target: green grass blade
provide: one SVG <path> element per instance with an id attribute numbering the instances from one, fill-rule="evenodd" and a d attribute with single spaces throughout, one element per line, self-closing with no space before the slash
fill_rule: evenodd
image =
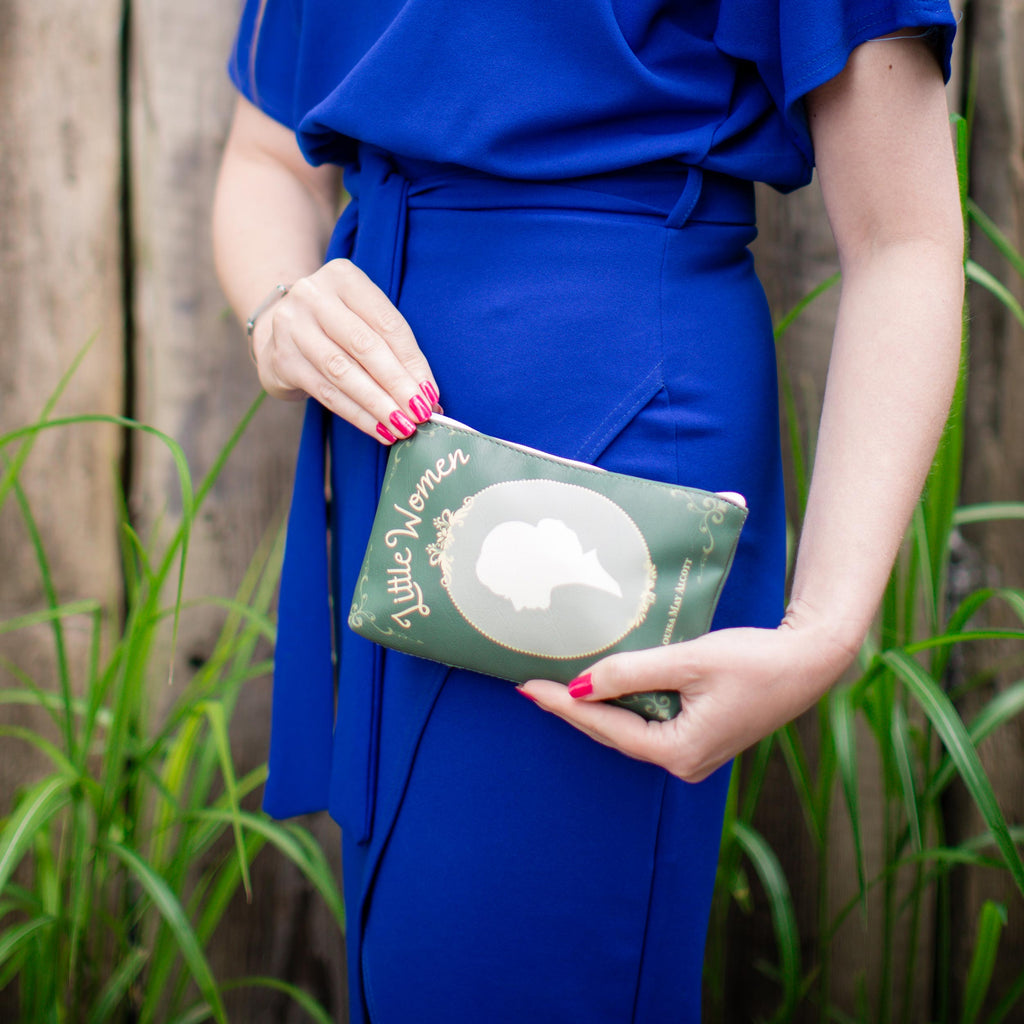
<path id="1" fill-rule="evenodd" d="M 817 849 L 821 849 L 825 840 L 824 829 L 816 810 L 815 791 L 810 768 L 795 722 L 791 722 L 776 732 L 776 740 L 786 762 L 789 772 L 806 824 Z M 744 816 L 744 820 L 751 821 L 752 813 Z"/>
<path id="2" fill-rule="evenodd" d="M 1024 256 L 973 199 L 968 198 L 965 203 L 970 219 L 974 221 L 993 245 L 1019 275 L 1024 278 Z"/>
<path id="3" fill-rule="evenodd" d="M 15 498 L 28 534 L 38 568 L 47 604 L 51 610 L 58 608 L 60 604 L 50 565 L 36 520 L 27 497 L 19 481 L 15 479 L 13 483 Z M 72 694 L 72 685 L 62 618 L 54 618 L 51 623 L 54 643 L 55 667 L 64 708 L 69 708 Z M 62 729 L 65 746 L 71 760 L 75 759 L 75 736 L 72 716 L 68 710 L 63 716 Z"/>
<path id="4" fill-rule="evenodd" d="M 951 702 L 934 680 L 905 652 L 894 650 L 883 653 L 882 659 L 899 677 L 923 709 L 942 740 L 1006 862 L 1007 867 L 1018 889 L 1024 895 L 1024 865 L 1011 837 L 1004 817 L 966 728 Z"/>
<path id="5" fill-rule="evenodd" d="M 8 493 L 20 473 L 21 469 L 28 457 L 39 433 L 30 429 L 26 432 L 17 431 L 0 436 L 0 448 L 20 437 L 24 437 L 25 441 L 0 475 L 0 508 L 4 504 Z M 73 358 L 68 368 L 61 377 L 56 387 L 48 397 L 37 421 L 37 426 L 46 422 L 98 335 L 94 334 L 86 341 Z"/>
<path id="6" fill-rule="evenodd" d="M 1024 679 L 1013 684 L 992 698 L 976 715 L 970 725 L 969 732 L 972 742 L 976 745 L 1001 726 L 1024 712 Z"/>
<path id="7" fill-rule="evenodd" d="M 734 773 L 735 777 L 730 782 L 735 812 L 733 817 L 749 824 L 753 819 L 763 786 L 766 779 L 771 757 L 776 741 L 776 734 L 770 734 L 760 740 L 752 750 L 748 751 L 743 776 L 743 798 L 741 803 L 739 796 L 740 775 Z"/>
<path id="8" fill-rule="evenodd" d="M 965 267 L 966 275 L 968 279 L 991 293 L 1014 317 L 1024 327 L 1024 308 L 1005 284 L 984 268 L 972 260 L 967 260 Z"/>
<path id="9" fill-rule="evenodd" d="M 48 915 L 40 915 L 40 916 L 12 927 L 0 934 L 0 966 L 4 965 L 10 958 L 14 956 L 41 930 L 54 927 L 55 919 Z"/>
<path id="10" fill-rule="evenodd" d="M 970 234 L 966 227 L 967 213 L 967 198 L 969 190 L 970 155 L 971 135 L 973 126 L 977 91 L 975 87 L 976 65 L 971 68 L 968 85 L 966 116 L 954 112 L 949 118 L 953 129 L 955 159 L 957 172 L 961 212 L 965 222 L 964 239 L 964 255 L 967 256 Z"/>
<path id="11" fill-rule="evenodd" d="M 223 705 L 219 702 L 205 701 L 201 707 L 209 722 L 220 761 L 221 771 L 230 808 L 232 830 L 234 835 L 237 855 L 247 902 L 252 903 L 252 890 L 240 817 L 240 809 L 236 778 L 231 754 L 225 714 Z"/>
<path id="12" fill-rule="evenodd" d="M 1024 995 L 1024 972 L 1022 972 L 1005 994 L 991 1014 L 986 1020 L 985 1024 L 1001 1024 L 1008 1019 L 1009 1015 L 1016 1007 Z"/>
<path id="13" fill-rule="evenodd" d="M 961 490 L 965 436 L 965 414 L 970 343 L 969 314 L 965 298 L 961 312 L 961 339 L 958 373 L 947 419 L 931 465 L 919 508 L 923 513 L 924 542 L 921 565 L 931 579 L 924 594 L 932 610 L 931 624 L 936 625 L 948 590 L 946 583 L 949 565 L 949 545 L 952 525 Z M 964 220 L 964 261 L 968 258 L 967 248 L 969 237 L 966 227 L 966 153 L 958 152 L 961 196 L 961 209 Z M 966 145 L 965 124 L 956 121 L 957 146 Z"/>
<path id="14" fill-rule="evenodd" d="M 789 443 L 788 452 L 793 470 L 798 509 L 801 519 L 806 505 L 809 482 L 809 459 L 800 433 L 800 418 L 790 374 L 780 351 L 779 356 L 779 378 L 781 403 L 784 414 L 783 418 Z M 822 282 L 799 300 L 779 321 L 773 330 L 777 349 L 782 338 L 788 329 L 813 302 L 839 282 L 841 275 L 837 272 Z"/>
<path id="15" fill-rule="evenodd" d="M 255 976 L 233 980 L 223 985 L 225 991 L 244 988 L 259 987 L 276 990 L 288 995 L 298 1005 L 318 1024 L 332 1024 L 332 1018 L 314 998 L 294 985 L 274 978 Z M 192 1007 L 181 1015 L 172 1019 L 168 1024 L 200 1024 L 209 1018 L 209 1010 L 204 1006 L 198 1005 Z"/>
<path id="16" fill-rule="evenodd" d="M 233 855 L 222 863 L 209 889 L 203 897 L 195 930 L 201 941 L 209 940 L 227 909 L 241 881 L 241 871 L 238 857 Z M 251 832 L 245 836 L 244 857 L 250 865 L 268 840 L 263 836 Z"/>
<path id="17" fill-rule="evenodd" d="M 918 808 L 918 796 L 914 778 L 909 736 L 909 724 L 905 709 L 898 702 L 894 708 L 891 724 L 890 733 L 894 760 L 897 767 L 909 829 L 915 850 L 921 851 L 924 846 Z"/>
<path id="18" fill-rule="evenodd" d="M 174 606 L 174 613 L 170 651 L 170 667 L 169 682 L 173 682 L 173 667 L 178 635 L 186 565 L 192 526 L 198 511 L 222 471 L 227 459 L 235 447 L 265 398 L 265 393 L 261 391 L 254 400 L 225 444 L 221 449 L 197 490 L 193 492 L 191 478 L 183 451 L 177 446 L 170 449 L 177 465 L 182 499 L 181 521 L 168 555 L 180 548 L 179 568 Z M 169 567 L 169 560 L 165 560 L 164 568 Z"/>
<path id="19" fill-rule="evenodd" d="M 918 504 L 913 514 L 910 529 L 913 556 L 909 570 L 911 574 L 904 584 L 905 602 L 902 617 L 908 631 L 912 626 L 918 603 L 922 604 L 929 630 L 938 629 L 940 603 L 944 592 L 944 576 L 940 568 L 946 564 L 946 546 L 949 534 L 949 524 L 959 482 L 959 467 L 951 501 L 942 501 L 942 494 L 947 491 L 949 471 L 942 458 L 938 455 L 933 463 L 928 485 L 929 491 Z M 947 421 L 947 435 L 954 432 Z M 944 440 L 943 445 L 952 444 L 948 440 Z"/>
<path id="20" fill-rule="evenodd" d="M 990 502 L 959 507 L 954 514 L 953 525 L 958 526 L 982 522 L 989 522 L 1006 519 L 1016 520 L 1024 518 L 1024 502 Z"/>
<path id="21" fill-rule="evenodd" d="M 1005 629 L 993 628 L 940 634 L 918 642 L 905 644 L 902 649 L 907 655 L 911 655 L 963 643 L 990 640 L 1014 640 L 1019 641 L 1024 639 L 1024 629 Z"/>
<path id="22" fill-rule="evenodd" d="M 273 620 L 269 615 L 234 598 L 216 597 L 208 597 L 186 601 L 182 604 L 182 611 L 199 610 L 211 608 L 220 608 L 226 610 L 238 619 L 252 627 L 258 636 L 271 642 L 275 639 L 276 631 Z M 161 619 L 167 618 L 173 613 L 169 609 L 158 614 Z"/>
<path id="23" fill-rule="evenodd" d="M 71 799 L 71 779 L 64 776 L 49 776 L 28 790 L 7 822 L 0 836 L 0 893 L 4 889 L 13 872 L 34 840 L 36 835 Z"/>
<path id="24" fill-rule="evenodd" d="M 829 712 L 832 730 L 833 744 L 852 831 L 859 893 L 862 899 L 866 899 L 866 875 L 859 805 L 858 766 L 854 710 L 852 703 L 853 689 L 849 686 L 836 686 L 829 695 Z"/>
<path id="25" fill-rule="evenodd" d="M 139 535 L 129 522 L 122 520 L 119 533 L 123 573 L 125 581 L 125 594 L 126 604 L 130 607 L 136 604 L 143 585 L 152 583 L 155 578 L 155 572 L 150 559 L 150 555 Z"/>
<path id="26" fill-rule="evenodd" d="M 899 860 L 894 866 L 903 866 L 921 862 L 927 862 L 937 866 L 941 870 L 947 870 L 959 866 L 971 866 L 987 868 L 1001 868 L 1003 864 L 1002 859 L 996 856 L 988 856 L 970 849 L 965 846 L 959 847 L 944 847 L 927 849 Z M 991 846 L 991 836 L 986 832 L 985 837 Z"/>
<path id="27" fill-rule="evenodd" d="M 304 869 L 306 875 L 318 890 L 342 931 L 345 929 L 345 911 L 340 891 L 334 870 L 328 861 L 321 844 L 311 832 L 297 825 L 290 825 L 285 828 L 306 852 L 306 865 Z"/>
<path id="28" fill-rule="evenodd" d="M 180 814 L 185 787 L 197 744 L 202 732 L 202 718 L 197 709 L 185 720 L 172 741 L 166 755 L 156 791 L 161 798 L 157 805 L 153 828 L 153 841 L 149 859 L 156 869 L 162 871 L 167 865 L 169 856 L 167 852 L 173 824 Z M 148 764 L 157 751 L 151 747 L 143 756 L 143 762 Z"/>
<path id="29" fill-rule="evenodd" d="M 33 438 L 42 431 L 61 428 L 71 425 L 91 423 L 104 423 L 118 426 L 154 437 L 166 448 L 174 463 L 177 473 L 182 506 L 181 524 L 166 552 L 156 577 L 158 587 L 169 573 L 175 559 L 180 558 L 175 601 L 175 608 L 169 656 L 169 678 L 173 679 L 173 664 L 180 618 L 180 606 L 183 594 L 184 573 L 191 533 L 191 526 L 196 514 L 196 504 L 192 482 L 186 457 L 179 443 L 164 432 L 126 417 L 107 414 L 83 414 L 35 423 L 0 436 L 0 448 L 24 438 Z M 216 463 L 222 466 L 222 458 Z M 209 473 L 206 479 L 211 483 Z"/>
<path id="30" fill-rule="evenodd" d="M 102 611 L 101 606 L 94 600 L 76 600 L 59 606 L 55 608 L 48 608 L 9 619 L 0 622 L 0 635 L 12 633 L 22 629 L 44 624 L 51 623 L 56 620 L 76 615 L 90 615 Z"/>
<path id="31" fill-rule="evenodd" d="M 76 768 L 63 752 L 54 744 L 32 729 L 24 727 L 0 725 L 0 737 L 6 736 L 22 740 L 35 748 L 51 760 L 54 768 L 59 774 L 69 777 L 74 777 L 77 773 Z"/>
<path id="32" fill-rule="evenodd" d="M 801 977 L 799 937 L 794 909 L 787 881 L 777 858 L 760 834 L 746 825 L 736 821 L 733 828 L 735 838 L 755 868 L 767 896 L 778 948 L 780 969 L 779 980 L 783 990 L 782 1001 L 772 1020 L 781 1022 L 791 1020 L 799 998 Z"/>
<path id="33" fill-rule="evenodd" d="M 22 688 L 11 686 L 0 689 L 0 705 L 24 705 L 38 708 L 46 712 L 58 734 L 62 731 L 64 718 L 67 709 L 63 701 L 53 693 L 45 690 L 27 673 L 7 658 L 0 657 L 0 669 L 15 678 L 22 684 Z M 74 714 L 81 714 L 82 701 L 73 702 Z"/>
<path id="34" fill-rule="evenodd" d="M 98 896 L 102 901 L 102 893 L 98 894 L 95 887 L 88 882 L 89 874 L 93 870 L 94 830 L 92 826 L 92 809 L 86 800 L 77 800 L 72 808 L 71 819 L 70 855 L 64 866 L 64 872 L 68 877 L 67 884 L 70 889 L 70 906 L 69 911 L 70 929 L 68 960 L 70 977 L 76 977 L 82 948 L 83 935 L 88 928 L 94 899 Z"/>
<path id="35" fill-rule="evenodd" d="M 147 961 L 148 955 L 146 951 L 139 948 L 132 948 L 109 978 L 100 993 L 87 1020 L 87 1024 L 105 1024 L 113 1018 L 116 1011 L 123 1001 L 130 988 L 139 976 Z"/>
<path id="36" fill-rule="evenodd" d="M 841 281 L 841 274 L 836 272 L 817 285 L 797 302 L 780 320 L 774 330 L 775 340 L 779 340 L 792 324 L 804 311 L 810 305 L 818 298 Z"/>
<path id="37" fill-rule="evenodd" d="M 1002 858 L 987 856 L 976 851 L 985 846 L 995 846 L 990 832 L 971 838 L 958 847 L 933 847 L 891 860 L 874 876 L 867 881 L 869 892 L 890 878 L 898 876 L 903 870 L 920 865 L 931 865 L 933 869 L 928 876 L 929 883 L 959 867 L 974 867 L 984 869 L 1002 869 L 1004 865 Z M 823 942 L 830 943 L 851 913 L 861 904 L 860 895 L 853 895 L 832 918 L 823 936 Z M 1024 827 L 1010 830 L 1017 843 L 1024 842 Z M 914 896 L 911 892 L 905 898 L 899 909 L 901 913 L 905 912 Z"/>
<path id="38" fill-rule="evenodd" d="M 1024 624 L 1024 591 L 1008 588 L 980 588 L 963 599 L 950 616 L 946 628 L 946 634 L 964 633 L 968 622 L 990 601 L 999 601 L 1006 604 Z"/>
<path id="39" fill-rule="evenodd" d="M 1024 712 L 1024 680 L 1017 682 L 995 696 L 978 712 L 968 727 L 968 733 L 971 743 L 976 747 L 986 738 L 1003 725 Z M 948 754 L 937 770 L 926 792 L 926 801 L 931 802 L 941 793 L 953 778 L 957 768 Z"/>
<path id="40" fill-rule="evenodd" d="M 28 684 L 23 689 L 11 688 L 0 690 L 0 705 L 21 705 L 35 707 L 51 712 L 62 707 L 62 700 L 56 695 L 43 691 L 26 676 L 20 675 L 21 680 Z M 84 701 L 76 698 L 72 703 L 72 710 L 75 715 L 81 716 L 87 712 L 87 707 Z M 108 727 L 110 723 L 110 713 L 104 710 L 100 717 L 100 724 L 104 727 Z M 55 719 L 55 724 L 59 726 L 59 722 Z"/>
<path id="41" fill-rule="evenodd" d="M 340 927 L 345 928 L 345 910 L 339 887 L 332 870 L 318 842 L 307 832 L 297 826 L 280 825 L 263 815 L 243 810 L 236 816 L 244 829 L 263 836 L 298 867 L 318 892 Z M 215 823 L 223 826 L 233 824 L 235 816 L 226 810 L 205 809 L 192 812 L 191 816 L 197 820 Z"/>
<path id="42" fill-rule="evenodd" d="M 982 1009 L 991 981 L 1002 931 L 1007 921 L 1006 907 L 989 900 L 985 902 L 980 913 L 977 936 L 965 987 L 963 1012 L 961 1016 L 961 1024 L 975 1024 Z"/>
<path id="43" fill-rule="evenodd" d="M 779 361 L 779 383 L 780 401 L 783 413 L 783 421 L 787 435 L 789 460 L 792 467 L 794 479 L 794 487 L 797 499 L 797 516 L 802 520 L 806 505 L 809 488 L 809 478 L 808 459 L 801 434 L 799 413 L 788 366 L 780 356 Z"/>
<path id="44" fill-rule="evenodd" d="M 961 843 L 959 849 L 968 850 L 975 850 L 997 845 L 991 832 L 985 831 L 969 838 Z M 1018 845 L 1024 845 L 1024 825 L 1010 827 L 1009 831 L 1013 842 Z"/>
<path id="45" fill-rule="evenodd" d="M 219 452 L 196 490 L 196 506 L 200 507 L 220 475 L 228 458 L 239 442 L 252 420 L 267 397 L 266 393 L 260 390 Z"/>
<path id="46" fill-rule="evenodd" d="M 219 989 L 193 929 L 179 900 L 167 884 L 137 852 L 118 842 L 107 842 L 107 846 L 124 864 L 146 893 L 173 935 L 183 958 L 201 995 L 208 1005 L 214 1020 L 221 1024 L 227 1024 L 227 1018 Z"/>
<path id="47" fill-rule="evenodd" d="M 235 990 L 241 988 L 257 987 L 270 989 L 281 992 L 287 995 L 309 1015 L 318 1024 L 332 1024 L 332 1019 L 317 1000 L 301 989 L 291 984 L 272 977 L 253 976 L 230 981 L 223 986 L 225 990 Z"/>

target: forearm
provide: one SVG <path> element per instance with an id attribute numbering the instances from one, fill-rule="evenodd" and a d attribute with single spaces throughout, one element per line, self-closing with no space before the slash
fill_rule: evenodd
<path id="1" fill-rule="evenodd" d="M 303 167 L 297 152 L 282 154 L 274 149 L 285 145 L 283 136 L 264 122 L 261 127 L 270 130 L 272 144 L 269 148 L 252 139 L 252 131 L 261 114 L 241 106 L 223 158 L 215 198 L 213 214 L 213 238 L 216 267 L 225 295 L 242 323 L 278 283 L 290 284 L 320 268 L 336 212 L 334 204 L 339 182 L 336 169 Z"/>
<path id="2" fill-rule="evenodd" d="M 955 233 L 943 240 L 927 239 L 892 242 L 849 262 L 844 268 L 843 288 L 827 382 L 811 487 L 795 570 L 789 616 L 792 621 L 817 627 L 852 657 L 867 632 L 929 468 L 946 417 L 959 362 L 963 284 L 961 251 Z"/>
<path id="3" fill-rule="evenodd" d="M 552 682 L 532 681 L 522 692 L 593 737 L 692 782 L 700 781 L 738 752 L 810 707 L 850 664 L 869 627 L 942 430 L 958 366 L 962 288 L 962 223 L 941 78 L 932 53 L 920 38 L 858 46 L 842 73 L 810 94 L 807 104 L 820 182 L 843 269 L 843 283 L 809 499 L 798 553 L 791 603 L 781 628 L 723 628 L 684 643 L 612 655 L 596 663 L 570 691 Z M 670 722 L 656 725 L 600 701 L 659 688 L 678 690 L 684 711 Z"/>
<path id="4" fill-rule="evenodd" d="M 240 99 L 224 155 L 214 207 L 213 228 L 216 265 L 223 288 L 240 321 L 245 322 L 280 283 L 290 288 L 256 323 L 250 349 L 263 387 L 273 397 L 297 401 L 308 395 L 368 435 L 387 444 L 409 435 L 439 407 L 438 386 L 408 324 L 383 291 L 347 259 L 323 261 L 337 213 L 340 171 L 331 166 L 311 167 L 303 158 L 292 132 Z"/>

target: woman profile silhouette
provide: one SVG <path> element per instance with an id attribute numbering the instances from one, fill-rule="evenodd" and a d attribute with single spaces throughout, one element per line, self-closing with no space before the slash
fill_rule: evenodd
<path id="1" fill-rule="evenodd" d="M 527 609 L 549 609 L 551 602 L 551 593 L 556 587 L 574 584 L 591 587 L 619 597 L 623 596 L 621 586 L 600 563 L 596 549 L 584 552 L 578 535 L 562 520 L 547 518 L 534 525 L 520 521 L 508 521 L 495 526 L 484 540 L 476 566 L 476 577 L 494 593 L 511 601 L 516 611 Z"/>

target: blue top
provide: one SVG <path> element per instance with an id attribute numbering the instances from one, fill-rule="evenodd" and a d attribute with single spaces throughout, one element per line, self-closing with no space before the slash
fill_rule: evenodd
<path id="1" fill-rule="evenodd" d="M 229 70 L 243 94 L 294 131 L 308 160 L 346 165 L 346 183 L 354 199 L 335 231 L 330 255 L 349 254 L 387 292 L 402 275 L 405 206 L 427 200 L 394 169 L 394 153 L 403 165 L 444 163 L 460 189 L 473 174 L 503 187 L 509 206 L 527 206 L 574 178 L 602 182 L 602 188 L 574 195 L 572 206 L 608 202 L 633 208 L 629 182 L 644 184 L 640 199 L 662 196 L 669 225 L 688 216 L 698 193 L 721 202 L 733 192 L 751 193 L 727 178 L 765 181 L 786 191 L 809 181 L 814 159 L 801 97 L 841 71 L 853 46 L 904 26 L 927 29 L 946 75 L 955 25 L 946 0 L 547 0 L 247 0 Z M 330 589 L 339 586 L 345 608 L 355 582 L 326 560 L 325 433 L 343 429 L 311 400 L 300 450 L 281 587 L 269 780 L 263 806 L 278 818 L 328 806 L 360 843 L 368 838 L 377 773 L 380 650 L 337 627 L 333 650 Z M 384 451 L 376 441 L 352 430 L 343 439 L 344 471 L 332 462 L 332 515 L 347 517 L 331 556 L 357 570 L 373 516 Z M 548 433 L 516 439 L 591 462 L 601 448 L 560 450 L 553 421 Z M 427 705 L 441 683 L 436 673 L 434 690 L 424 683 L 409 700 Z M 600 408 L 626 408 L 630 400 L 611 394 Z M 598 374 L 587 387 L 613 387 L 614 375 Z M 398 799 L 400 771 L 394 768 L 386 790 Z M 472 296 L 481 283 L 475 278 L 463 291 Z M 639 391 L 635 410 L 652 397 Z"/>
<path id="2" fill-rule="evenodd" d="M 927 28 L 947 79 L 955 22 L 946 0 L 552 0 L 374 0 L 364 3 L 329 0 L 247 0 L 230 65 L 231 76 L 243 94 L 275 119 L 296 130 L 303 153 L 313 164 L 352 162 L 355 139 L 410 157 L 456 164 L 508 178 L 551 180 L 607 172 L 665 159 L 771 184 L 785 192 L 809 182 L 814 158 L 801 100 L 810 90 L 836 76 L 857 44 L 903 27 Z"/>

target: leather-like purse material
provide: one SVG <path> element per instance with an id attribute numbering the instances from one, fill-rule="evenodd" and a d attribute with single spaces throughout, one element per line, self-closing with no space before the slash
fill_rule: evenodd
<path id="1" fill-rule="evenodd" d="M 517 682 L 540 677 L 567 683 L 604 655 L 689 640 L 707 631 L 734 556 L 747 511 L 740 498 L 623 475 L 563 459 L 484 435 L 447 417 L 435 416 L 407 439 L 392 445 L 373 528 L 347 620 L 353 631 L 375 642 L 413 655 Z M 678 692 L 629 695 L 613 702 L 649 719 L 668 720 L 681 710 Z"/>

